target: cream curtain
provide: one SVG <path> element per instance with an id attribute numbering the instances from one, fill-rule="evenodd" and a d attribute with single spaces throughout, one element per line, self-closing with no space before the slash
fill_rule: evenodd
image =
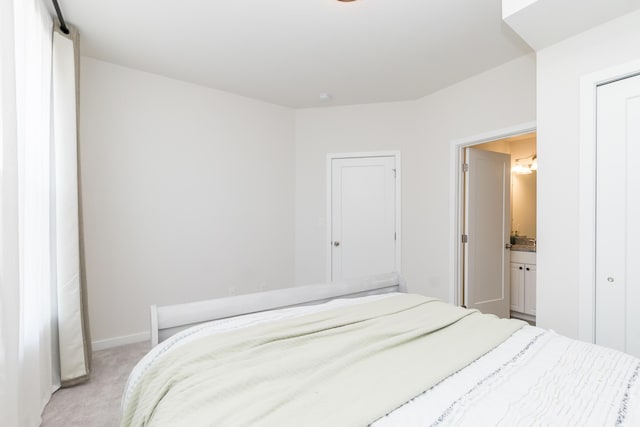
<path id="1" fill-rule="evenodd" d="M 70 27 L 70 35 L 65 35 L 57 29 L 53 35 L 53 131 L 55 192 L 56 270 L 60 375 L 63 387 L 87 380 L 90 369 L 90 343 L 88 325 L 86 317 L 86 297 L 83 265 L 79 195 L 77 131 L 78 69 L 77 31 Z"/>
<path id="2" fill-rule="evenodd" d="M 71 39 L 52 34 L 53 22 L 41 0 L 0 0 L 0 335 L 0 425 L 5 426 L 39 426 L 42 410 L 62 379 L 63 384 L 71 384 L 87 378 L 89 371 L 89 356 L 87 328 L 84 320 L 80 246 L 81 233 L 78 197 L 76 85 L 77 62 L 75 45 Z"/>

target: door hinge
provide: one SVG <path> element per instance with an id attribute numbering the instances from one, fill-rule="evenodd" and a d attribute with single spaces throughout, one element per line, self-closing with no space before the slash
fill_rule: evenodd
<path id="1" fill-rule="evenodd" d="M 467 243 L 468 241 L 468 235 L 466 234 L 462 234 L 462 238 L 461 239 L 462 243 Z"/>
<path id="2" fill-rule="evenodd" d="M 394 232 L 394 240 L 397 240 L 397 232 Z"/>
<path id="3" fill-rule="evenodd" d="M 468 163 L 464 163 L 462 166 L 462 171 L 464 172 L 468 172 L 469 170 L 469 165 Z"/>
<path id="4" fill-rule="evenodd" d="M 397 178 L 397 169 L 395 168 L 392 169 L 394 174 L 394 179 Z"/>

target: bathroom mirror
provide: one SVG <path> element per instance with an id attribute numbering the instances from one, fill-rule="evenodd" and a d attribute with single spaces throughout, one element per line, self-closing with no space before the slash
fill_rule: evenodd
<path id="1" fill-rule="evenodd" d="M 536 238 L 536 201 L 537 172 L 533 170 L 530 174 L 524 174 L 512 173 L 511 180 L 512 188 L 511 197 L 512 233 L 516 231 L 518 235 Z"/>

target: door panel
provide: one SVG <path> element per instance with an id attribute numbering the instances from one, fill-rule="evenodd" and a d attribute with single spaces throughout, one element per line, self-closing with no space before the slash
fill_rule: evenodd
<path id="1" fill-rule="evenodd" d="M 511 263 L 510 288 L 511 293 L 510 298 L 511 302 L 510 309 L 517 312 L 524 312 L 524 265 L 519 263 Z"/>
<path id="2" fill-rule="evenodd" d="M 525 265 L 524 284 L 524 291 L 525 295 L 524 300 L 524 313 L 536 316 L 536 282 L 537 278 L 536 267 L 535 265 Z"/>
<path id="3" fill-rule="evenodd" d="M 396 222 L 395 165 L 395 158 L 390 156 L 338 159 L 332 159 L 332 242 L 332 280 L 340 280 L 369 275 L 392 272 L 396 270 L 396 255 L 395 226 Z"/>
<path id="4" fill-rule="evenodd" d="M 510 253 L 506 246 L 509 242 L 510 222 L 510 156 L 506 154 L 484 151 L 471 148 L 467 148 L 468 171 L 465 175 L 466 179 L 465 228 L 468 239 L 465 249 L 465 297 L 467 307 L 508 318 L 510 314 Z"/>
<path id="5" fill-rule="evenodd" d="M 630 273 L 640 258 L 640 182 L 637 175 L 637 162 L 640 157 L 640 75 L 600 86 L 597 91 L 597 136 L 596 153 L 597 157 L 596 190 L 596 278 L 595 339 L 596 343 L 624 351 L 640 357 L 640 333 L 638 329 L 640 322 L 640 275 Z"/>

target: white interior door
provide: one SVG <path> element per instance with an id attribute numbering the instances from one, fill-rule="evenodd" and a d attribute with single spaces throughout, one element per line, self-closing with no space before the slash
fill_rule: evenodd
<path id="1" fill-rule="evenodd" d="M 595 339 L 596 343 L 624 351 L 640 357 L 640 273 L 632 273 L 640 258 L 640 181 L 637 164 L 640 157 L 640 75 L 597 87 L 597 134 L 596 153 L 597 157 L 596 210 L 596 278 Z"/>
<path id="2" fill-rule="evenodd" d="M 331 170 L 331 280 L 339 280 L 389 272 L 397 270 L 396 259 L 396 173 L 395 156 L 372 157 L 332 159 Z"/>
<path id="3" fill-rule="evenodd" d="M 506 246 L 510 241 L 510 156 L 506 154 L 491 152 L 466 147 L 466 155 L 468 170 L 465 174 L 465 228 L 468 242 L 464 245 L 464 294 L 465 305 L 469 308 L 475 308 L 485 313 L 491 313 L 507 319 L 510 315 L 510 253 Z"/>

